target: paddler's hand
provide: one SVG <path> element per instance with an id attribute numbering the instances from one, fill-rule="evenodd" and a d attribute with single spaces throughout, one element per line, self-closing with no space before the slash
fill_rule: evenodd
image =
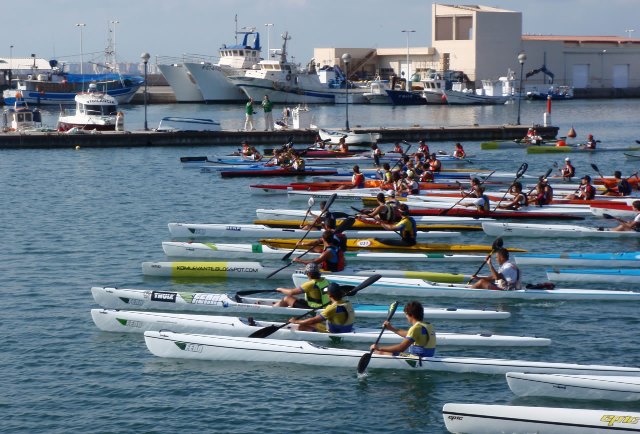
<path id="1" fill-rule="evenodd" d="M 288 322 L 291 324 L 298 324 L 299 320 L 295 319 L 297 318 L 291 317 L 293 318 L 290 318 Z"/>
<path id="2" fill-rule="evenodd" d="M 370 350 L 371 350 L 375 351 L 378 350 L 378 344 L 373 344 L 370 346 Z"/>

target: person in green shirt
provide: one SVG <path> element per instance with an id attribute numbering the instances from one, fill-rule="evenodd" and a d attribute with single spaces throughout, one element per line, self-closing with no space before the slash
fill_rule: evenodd
<path id="1" fill-rule="evenodd" d="M 344 299 L 344 294 L 338 285 L 333 283 L 324 288 L 324 292 L 330 297 L 331 304 L 323 309 L 319 314 L 311 318 L 301 319 L 292 318 L 288 321 L 293 324 L 298 324 L 298 330 L 303 331 L 313 331 L 327 333 L 348 333 L 353 331 L 353 324 L 355 319 L 355 315 L 353 307 L 350 301 Z"/>
<path id="2" fill-rule="evenodd" d="M 305 273 L 309 280 L 298 287 L 294 288 L 276 288 L 276 290 L 285 296 L 274 304 L 275 307 L 292 307 L 304 309 L 315 308 L 322 308 L 330 304 L 330 300 L 328 294 L 322 291 L 331 283 L 321 275 L 320 268 L 317 263 L 310 263 L 305 266 Z M 304 294 L 304 299 L 300 299 L 294 296 Z"/>
<path id="3" fill-rule="evenodd" d="M 264 111 L 265 127 L 265 131 L 273 131 L 273 127 L 274 125 L 272 111 L 273 104 L 269 99 L 268 95 L 265 95 L 261 104 Z"/>
<path id="4" fill-rule="evenodd" d="M 253 98 L 249 98 L 249 101 L 246 103 L 245 108 L 245 121 L 244 130 L 247 131 L 251 131 L 255 130 L 253 123 L 253 117 L 254 111 L 253 102 Z"/>

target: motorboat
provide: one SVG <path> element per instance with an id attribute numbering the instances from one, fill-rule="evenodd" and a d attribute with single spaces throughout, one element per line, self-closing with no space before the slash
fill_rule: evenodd
<path id="1" fill-rule="evenodd" d="M 124 114 L 118 111 L 117 100 L 113 97 L 105 93 L 98 91 L 94 84 L 91 84 L 88 92 L 79 93 L 75 97 L 76 106 L 74 113 L 70 114 L 65 110 L 62 111 L 58 120 L 58 131 L 74 131 L 78 130 L 95 131 L 110 131 L 123 130 L 124 126 Z"/>
<path id="2" fill-rule="evenodd" d="M 549 96 L 553 100 L 560 100 L 573 99 L 574 95 L 573 88 L 569 86 L 553 86 L 553 85 L 545 89 L 538 90 L 537 87 L 531 88 L 527 90 L 526 94 L 526 98 L 532 100 L 547 100 Z"/>
<path id="3" fill-rule="evenodd" d="M 385 90 L 389 89 L 389 83 L 385 80 L 380 80 L 379 79 L 372 81 L 369 85 L 369 90 L 361 95 L 366 99 L 368 103 L 373 104 L 391 104 L 392 100 Z"/>
<path id="4" fill-rule="evenodd" d="M 447 104 L 452 105 L 490 105 L 503 104 L 513 99 L 515 94 L 514 90 L 515 76 L 513 71 L 509 70 L 507 76 L 501 77 L 497 80 L 482 80 L 482 89 L 475 89 L 468 87 L 469 82 L 453 82 L 450 90 L 443 89 L 442 92 Z"/>
<path id="5" fill-rule="evenodd" d="M 8 107 L 4 109 L 2 118 L 3 122 L 2 131 L 7 132 L 12 131 L 21 132 L 30 130 L 34 130 L 42 126 L 42 121 L 41 112 L 37 109 L 30 108 L 23 98 L 18 94 L 17 98 L 14 102 L 13 106 Z"/>
<path id="6" fill-rule="evenodd" d="M 352 131 L 334 130 L 330 130 L 319 128 L 318 131 L 321 140 L 328 141 L 333 144 L 338 144 L 341 138 L 344 138 L 347 145 L 369 144 L 376 143 L 381 138 L 381 134 L 377 133 L 359 133 Z"/>
<path id="7" fill-rule="evenodd" d="M 162 118 L 156 131 L 161 132 L 195 131 L 220 131 L 221 127 L 220 122 L 210 119 L 203 118 L 181 117 L 170 116 Z"/>

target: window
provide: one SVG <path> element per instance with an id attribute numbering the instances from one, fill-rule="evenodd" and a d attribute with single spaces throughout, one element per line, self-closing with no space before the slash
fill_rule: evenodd
<path id="1" fill-rule="evenodd" d="M 473 17 L 469 16 L 460 16 L 456 17 L 455 34 L 455 40 L 471 40 L 473 33 Z"/>
<path id="2" fill-rule="evenodd" d="M 435 40 L 453 40 L 453 17 L 436 17 L 435 24 Z"/>

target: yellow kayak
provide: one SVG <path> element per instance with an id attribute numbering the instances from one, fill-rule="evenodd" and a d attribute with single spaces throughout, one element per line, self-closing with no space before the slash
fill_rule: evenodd
<path id="1" fill-rule="evenodd" d="M 347 239 L 347 248 L 350 250 L 384 250 L 398 252 L 440 252 L 444 253 L 457 252 L 472 252 L 487 253 L 493 250 L 491 245 L 468 245 L 435 243 L 419 243 L 412 246 L 391 246 L 378 239 L 372 238 L 366 238 L 364 239 Z M 298 241 L 294 239 L 262 239 L 261 243 L 273 248 L 292 248 L 296 245 Z M 309 247 L 315 240 L 302 243 L 299 248 Z M 526 250 L 513 248 L 507 249 L 512 252 L 526 252 Z"/>
<path id="2" fill-rule="evenodd" d="M 482 229 L 481 225 L 451 224 L 423 224 L 417 223 L 417 231 L 442 230 L 463 231 L 472 230 L 476 231 Z M 255 220 L 253 224 L 277 228 L 300 228 L 303 220 Z M 384 230 L 379 224 L 368 223 L 356 220 L 351 229 Z M 340 219 L 337 219 L 337 224 L 340 224 L 344 220 Z"/>

